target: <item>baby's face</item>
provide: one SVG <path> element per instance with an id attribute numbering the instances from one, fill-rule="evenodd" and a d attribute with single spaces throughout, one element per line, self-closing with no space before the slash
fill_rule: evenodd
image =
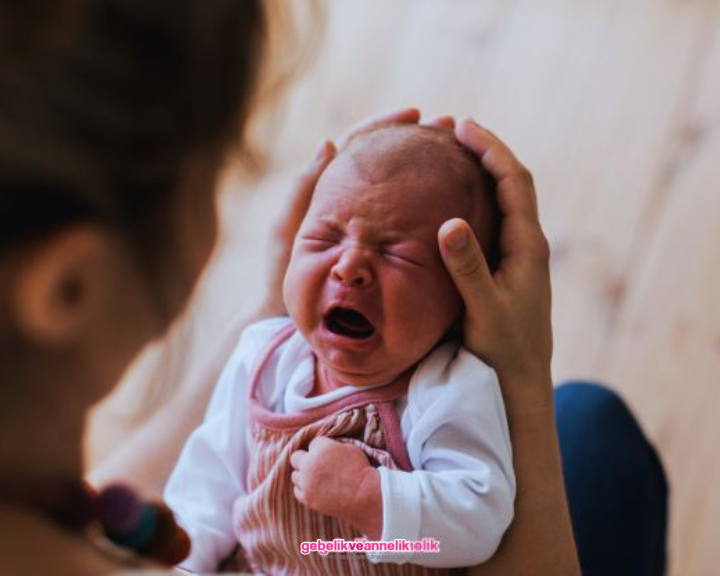
<path id="1" fill-rule="evenodd" d="M 461 300 L 443 265 L 437 245 L 437 232 L 442 223 L 452 217 L 465 217 L 467 208 L 462 193 L 451 189 L 441 180 L 440 171 L 428 171 L 422 176 L 411 170 L 401 171 L 377 182 L 360 172 L 352 159 L 342 154 L 327 168 L 317 185 L 310 208 L 296 239 L 284 286 L 284 297 L 290 315 L 332 378 L 342 384 L 368 385 L 392 380 L 417 362 L 432 349 L 457 318 Z"/>

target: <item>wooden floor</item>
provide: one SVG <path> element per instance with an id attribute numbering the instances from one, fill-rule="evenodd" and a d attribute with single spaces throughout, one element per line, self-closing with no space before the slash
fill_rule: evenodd
<path id="1" fill-rule="evenodd" d="M 97 412 L 90 444 L 94 461 L 109 453 L 131 421 L 132 410 L 148 398 L 137 392 L 151 377 L 173 387 L 195 385 L 212 350 L 260 296 L 266 226 L 285 197 L 291 177 L 323 136 L 332 136 L 364 116 L 411 104 L 430 114 L 471 115 L 500 134 L 534 172 L 539 192 L 542 220 L 553 249 L 555 379 L 593 378 L 608 382 L 626 398 L 660 452 L 671 480 L 671 575 L 720 575 L 720 106 L 720 0 L 333 0 L 328 6 L 324 40 L 313 65 L 291 90 L 284 114 L 277 119 L 269 175 L 249 192 L 230 178 L 220 202 L 225 230 L 214 264 L 198 290 L 193 307 L 164 344 L 147 352 L 116 396 Z"/>

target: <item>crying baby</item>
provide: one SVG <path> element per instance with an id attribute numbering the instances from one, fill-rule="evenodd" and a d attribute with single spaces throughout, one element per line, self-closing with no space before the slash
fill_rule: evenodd
<path id="1" fill-rule="evenodd" d="M 494 370 L 462 347 L 457 330 L 463 302 L 442 263 L 436 236 L 442 223 L 457 216 L 469 221 L 486 255 L 492 255 L 497 235 L 497 220 L 492 188 L 474 157 L 459 145 L 450 131 L 423 126 L 387 125 L 356 134 L 327 167 L 316 186 L 311 204 L 296 238 L 283 290 L 289 316 L 260 321 L 245 330 L 219 381 L 202 425 L 191 435 L 167 486 L 166 499 L 192 538 L 192 553 L 182 566 L 193 571 L 213 571 L 230 556 L 247 569 L 266 574 L 434 574 L 481 563 L 493 555 L 513 516 L 515 484 L 508 427 L 498 380 Z M 321 554 L 308 551 L 308 542 L 362 539 L 392 543 L 412 543 L 359 553 Z M 435 541 L 432 551 L 414 549 L 412 541 Z"/>

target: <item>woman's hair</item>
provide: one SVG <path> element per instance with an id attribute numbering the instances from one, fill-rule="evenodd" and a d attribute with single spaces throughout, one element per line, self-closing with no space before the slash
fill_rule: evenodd
<path id="1" fill-rule="evenodd" d="M 264 0 L 0 0 L 0 256 L 18 244 L 33 240 L 75 222 L 96 221 L 115 226 L 128 241 L 142 248 L 157 247 L 178 187 L 178 179 L 189 158 L 207 151 L 220 153 L 239 140 L 252 103 L 264 44 L 266 24 Z"/>

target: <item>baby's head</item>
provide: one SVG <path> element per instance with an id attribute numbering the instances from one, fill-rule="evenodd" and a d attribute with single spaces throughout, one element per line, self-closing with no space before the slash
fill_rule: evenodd
<path id="1" fill-rule="evenodd" d="M 412 125 L 392 125 L 370 130 L 355 136 L 327 167 L 317 184 L 310 207 L 296 239 L 284 286 L 285 303 L 292 319 L 334 381 L 361 386 L 391 381 L 424 357 L 457 321 L 462 301 L 442 262 L 437 243 L 438 228 L 448 219 L 461 216 L 471 224 L 489 261 L 494 260 L 497 231 L 497 212 L 490 184 L 473 156 L 459 145 L 451 131 Z"/>

